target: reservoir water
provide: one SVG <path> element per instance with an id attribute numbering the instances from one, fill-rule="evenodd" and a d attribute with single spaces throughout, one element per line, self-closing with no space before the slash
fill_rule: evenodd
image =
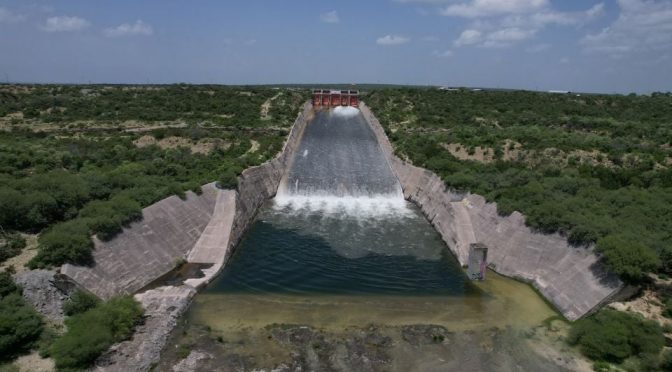
<path id="1" fill-rule="evenodd" d="M 439 235 L 414 205 L 404 200 L 401 188 L 382 153 L 370 128 L 358 110 L 351 108 L 317 112 L 306 128 L 289 170 L 281 183 L 277 196 L 265 205 L 219 276 L 194 301 L 185 319 L 190 330 L 206 329 L 218 335 L 227 352 L 252 358 L 245 366 L 273 368 L 293 354 L 289 350 L 294 346 L 304 351 L 306 343 L 288 345 L 279 334 L 296 325 L 340 335 L 333 340 L 348 340 L 375 325 L 377 333 L 394 335 L 408 341 L 399 329 L 423 324 L 444 327 L 450 334 L 430 336 L 440 340 L 457 337 L 478 338 L 472 333 L 456 336 L 450 332 L 488 332 L 493 329 L 524 329 L 535 326 L 557 314 L 527 285 L 490 273 L 485 282 L 470 281 Z M 475 357 L 481 350 L 467 341 L 462 345 L 446 346 L 445 353 Z M 515 359 L 515 363 L 538 363 L 524 347 L 502 354 L 502 360 Z M 198 332 L 185 330 L 177 343 L 195 339 Z M 420 359 L 411 363 L 413 369 L 427 361 Z M 412 360 L 416 352 L 404 349 Z M 391 370 L 406 370 L 400 364 Z M 520 344 L 507 342 L 505 348 Z M 329 360 L 340 358 L 332 354 Z M 314 369 L 308 364 L 302 368 Z"/>

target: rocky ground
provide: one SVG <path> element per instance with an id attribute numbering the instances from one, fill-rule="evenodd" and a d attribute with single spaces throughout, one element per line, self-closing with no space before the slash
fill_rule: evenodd
<path id="1" fill-rule="evenodd" d="M 426 325 L 350 327 L 339 332 L 332 332 L 301 325 L 270 325 L 262 329 L 246 328 L 224 332 L 183 324 L 174 335 L 154 371 L 407 371 L 441 371 L 452 370 L 475 371 L 479 370 L 498 371 L 551 371 L 590 370 L 590 364 L 584 361 L 572 350 L 560 350 L 555 348 L 548 333 L 553 328 L 547 325 L 525 331 L 493 328 L 486 330 L 463 332 L 453 332 L 441 326 Z M 548 350 L 533 348 L 533 344 L 548 344 Z"/>

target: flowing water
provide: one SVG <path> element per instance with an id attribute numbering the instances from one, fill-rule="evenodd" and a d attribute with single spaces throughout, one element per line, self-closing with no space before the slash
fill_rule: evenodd
<path id="1" fill-rule="evenodd" d="M 401 188 L 382 153 L 372 131 L 358 110 L 353 108 L 339 108 L 329 111 L 318 111 L 306 128 L 289 170 L 282 182 L 276 197 L 265 206 L 219 277 L 197 296 L 187 316 L 189 324 L 214 330 L 228 336 L 241 335 L 233 342 L 244 344 L 271 324 L 298 324 L 334 332 L 375 324 L 384 328 L 423 324 L 439 325 L 451 331 L 485 331 L 493 327 L 522 329 L 536 325 L 556 314 L 529 286 L 491 273 L 484 282 L 471 282 L 438 234 L 415 206 L 404 200 Z M 266 342 L 265 332 L 259 339 L 265 346 L 255 343 L 239 352 L 254 354 L 258 359 L 274 347 Z"/>

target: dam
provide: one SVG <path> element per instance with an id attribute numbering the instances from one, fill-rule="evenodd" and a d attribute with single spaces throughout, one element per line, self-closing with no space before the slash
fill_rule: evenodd
<path id="1" fill-rule="evenodd" d="M 185 318 L 185 325 L 169 343 L 177 345 L 204 337 L 204 329 L 227 345 L 224 352 L 204 340 L 198 347 L 212 347 L 212 366 L 227 362 L 227 355 L 248 355 L 254 362 L 241 362 L 245 368 L 274 368 L 284 363 L 297 363 L 298 367 L 311 370 L 330 369 L 340 357 L 349 370 L 360 370 L 349 357 L 333 355 L 324 360 L 308 361 L 303 357 L 287 362 L 288 346 L 302 356 L 305 344 L 296 345 L 292 335 L 288 336 L 289 345 L 278 344 L 281 332 L 325 332 L 327 338 L 349 339 L 361 329 L 375 329 L 397 339 L 397 330 L 424 329 L 422 324 L 432 324 L 435 339 L 452 338 L 454 332 L 492 333 L 492 329 L 515 329 L 497 337 L 514 339 L 513 345 L 521 344 L 516 331 L 537 324 L 556 314 L 529 286 L 494 274 L 482 283 L 471 281 L 439 235 L 415 205 L 405 200 L 401 186 L 384 155 L 373 132 L 359 110 L 347 107 L 318 111 L 307 125 L 274 198 L 266 202 L 219 276 L 196 296 Z M 472 362 L 479 359 L 478 341 L 465 339 L 445 350 L 452 363 L 480 368 Z M 521 364 L 544 365 L 525 349 L 519 347 L 506 356 Z M 410 350 L 399 351 L 412 370 L 423 364 L 424 353 Z M 498 340 L 496 348 L 508 348 L 508 341 Z M 459 333 L 460 337 L 477 337 L 470 333 Z M 324 348 L 337 350 L 336 344 Z"/>
<path id="2" fill-rule="evenodd" d="M 222 274 L 205 292 L 299 293 L 352 295 L 363 294 L 416 295 L 431 294 L 438 295 L 481 296 L 480 292 L 464 275 L 457 260 L 447 251 L 439 236 L 426 221 L 417 208 L 405 200 L 399 183 L 383 155 L 373 133 L 357 109 L 350 107 L 338 107 L 332 110 L 320 110 L 307 126 L 287 172 L 280 184 L 277 195 L 263 209 Z"/>
<path id="3" fill-rule="evenodd" d="M 94 266 L 63 265 L 60 273 L 101 298 L 133 293 L 147 311 L 147 320 L 136 333 L 140 336 L 117 345 L 113 355 L 101 359 L 114 370 L 146 370 L 161 359 L 159 370 L 169 370 L 181 360 L 180 347 L 204 349 L 211 356 L 205 369 L 217 369 L 220 363 L 236 362 L 230 369 L 270 369 L 287 364 L 305 370 L 320 370 L 334 359 L 344 364 L 334 370 L 381 370 L 394 360 L 395 370 L 432 369 L 435 345 L 440 343 L 439 369 L 466 365 L 477 370 L 491 365 L 536 367 L 546 364 L 545 370 L 564 370 L 531 351 L 530 332 L 560 313 L 567 319 L 578 319 L 612 297 L 623 285 L 603 270 L 590 250 L 572 248 L 562 236 L 538 234 L 525 226 L 523 215 L 498 216 L 496 206 L 477 195 L 458 195 L 449 190 L 437 175 L 396 158 L 382 128 L 363 101 L 357 108 L 345 106 L 315 109 L 308 102 L 298 117 L 279 155 L 262 165 L 246 169 L 238 179 L 238 190 L 222 190 L 209 183 L 200 195 L 188 192 L 184 201 L 174 195 L 143 210 L 143 219 L 124 229 L 124 233 L 107 242 L 95 239 Z M 462 267 L 467 264 L 468 248 L 476 242 L 487 246 L 491 272 L 483 282 L 469 280 Z M 179 261 L 185 261 L 202 274 L 163 281 Z M 385 356 L 377 368 L 358 366 L 376 355 Z M 418 353 L 416 342 L 428 343 L 432 353 Z M 380 344 L 382 350 L 356 351 L 362 345 Z M 359 355 L 358 361 L 344 360 L 344 355 Z M 324 342 L 336 344 L 316 350 Z"/>

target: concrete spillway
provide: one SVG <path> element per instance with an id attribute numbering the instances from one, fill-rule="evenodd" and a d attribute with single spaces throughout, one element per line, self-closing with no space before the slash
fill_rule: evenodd
<path id="1" fill-rule="evenodd" d="M 276 229 L 290 229 L 299 240 L 320 233 L 320 244 L 333 250 L 327 259 L 345 262 L 356 260 L 367 271 L 375 262 L 366 256 L 382 256 L 394 269 L 389 274 L 399 276 L 396 289 L 388 284 L 387 292 L 412 291 L 429 283 L 461 282 L 459 275 L 448 278 L 419 276 L 432 272 L 426 269 L 414 280 L 407 280 L 414 270 L 405 270 L 394 257 L 423 261 L 429 268 L 442 266 L 433 264 L 445 260 L 436 248 L 445 242 L 460 263 L 464 265 L 469 243 L 484 242 L 490 249 L 490 265 L 497 272 L 529 282 L 567 318 L 576 319 L 596 308 L 619 290 L 621 283 L 606 273 L 590 249 L 570 247 L 562 236 L 537 234 L 526 227 L 522 215 L 499 216 L 495 205 L 476 195 L 459 195 L 451 193 L 440 178 L 431 172 L 411 165 L 396 157 L 381 125 L 364 104 L 360 112 L 352 109 L 314 112 L 309 103 L 297 118 L 280 155 L 262 165 L 244 170 L 237 190 L 220 190 L 209 184 L 201 196 L 189 193 L 186 202 L 172 196 L 143 210 L 144 219 L 124 229 L 124 233 L 109 242 L 95 242 L 94 265 L 87 267 L 64 265 L 60 271 L 80 286 L 104 298 L 136 292 L 172 269 L 177 261 L 188 258 L 189 262 L 212 265 L 203 278 L 189 280 L 177 287 L 163 287 L 136 295 L 146 309 L 172 309 L 169 316 L 163 311 L 149 311 L 150 319 L 133 340 L 122 344 L 112 364 L 115 370 L 146 370 L 156 359 L 176 318 L 184 311 L 198 288 L 210 282 L 222 268 L 230 268 L 236 260 L 230 259 L 232 249 L 257 221 L 266 219 Z M 442 296 L 447 300 L 428 306 L 424 297 L 410 310 L 399 313 L 400 306 L 408 303 L 407 297 L 384 308 L 392 319 L 407 324 L 433 319 L 436 323 L 457 319 L 462 325 L 475 325 L 486 319 L 499 320 L 504 327 L 517 321 L 508 317 L 519 313 L 526 324 L 539 315 L 547 316 L 545 308 L 511 296 L 525 292 L 503 287 L 485 291 L 502 295 L 502 301 L 485 304 L 482 296 L 468 296 L 473 302 L 462 301 L 464 294 L 473 292 L 456 287 L 458 296 Z M 296 322 L 315 309 L 311 302 L 308 309 L 279 312 L 277 302 L 268 302 L 266 307 L 259 306 L 260 297 L 250 301 L 241 297 L 238 308 L 227 301 L 228 311 L 239 310 L 242 317 L 259 311 L 260 321 L 267 321 L 270 313 L 278 313 L 277 322 Z M 349 313 L 361 323 L 382 319 L 383 315 L 370 311 L 381 306 L 375 299 L 371 308 L 367 294 Z M 431 233 L 418 229 L 415 236 L 405 218 L 420 219 L 417 209 L 404 199 L 411 200 L 431 223 Z M 344 313 L 329 300 L 324 307 L 332 312 L 324 316 L 325 322 Z M 423 242 L 433 233 L 432 226 L 444 241 L 429 245 Z M 269 281 L 254 283 L 240 276 L 243 284 L 252 284 L 264 292 Z M 273 275 L 291 275 L 293 270 L 279 270 L 263 279 L 273 280 Z M 353 275 L 351 282 L 359 286 L 368 275 Z M 285 290 L 307 290 L 288 283 L 282 284 Z M 275 244 L 275 239 L 262 236 L 257 242 Z M 306 252 L 279 250 L 278 254 L 297 253 L 296 259 Z M 400 314 L 417 314 L 420 318 L 395 318 Z M 327 287 L 327 280 L 304 285 Z M 384 223 L 391 218 L 403 219 L 397 225 Z M 381 291 L 380 285 L 370 282 L 369 289 Z M 351 286 L 344 286 L 339 293 L 351 293 Z M 286 212 L 292 213 L 291 218 L 277 217 Z M 263 258 L 269 252 L 251 252 Z M 365 233 L 366 229 L 379 231 L 377 235 Z M 434 310 L 432 319 L 422 311 Z M 498 284 L 491 279 L 479 285 Z M 211 299 L 221 305 L 218 293 Z M 273 207 L 266 204 L 275 196 Z M 536 303 L 537 297 L 527 299 Z"/>
<path id="2" fill-rule="evenodd" d="M 467 279 L 456 260 L 450 255 L 440 237 L 427 222 L 418 209 L 404 199 L 401 186 L 388 163 L 371 128 L 359 110 L 351 107 L 340 107 L 329 110 L 319 110 L 307 124 L 274 199 L 261 210 L 256 221 L 221 275 L 208 289 L 207 293 L 268 292 L 338 294 L 434 294 L 462 296 L 480 294 Z"/>
<path id="3" fill-rule="evenodd" d="M 278 191 L 279 197 L 298 196 L 371 197 L 387 197 L 403 199 L 401 187 L 386 160 L 379 146 L 375 135 L 359 110 L 351 107 L 340 107 L 335 109 L 318 111 L 312 121 L 305 129 L 303 138 L 294 156 L 292 164 Z"/>

